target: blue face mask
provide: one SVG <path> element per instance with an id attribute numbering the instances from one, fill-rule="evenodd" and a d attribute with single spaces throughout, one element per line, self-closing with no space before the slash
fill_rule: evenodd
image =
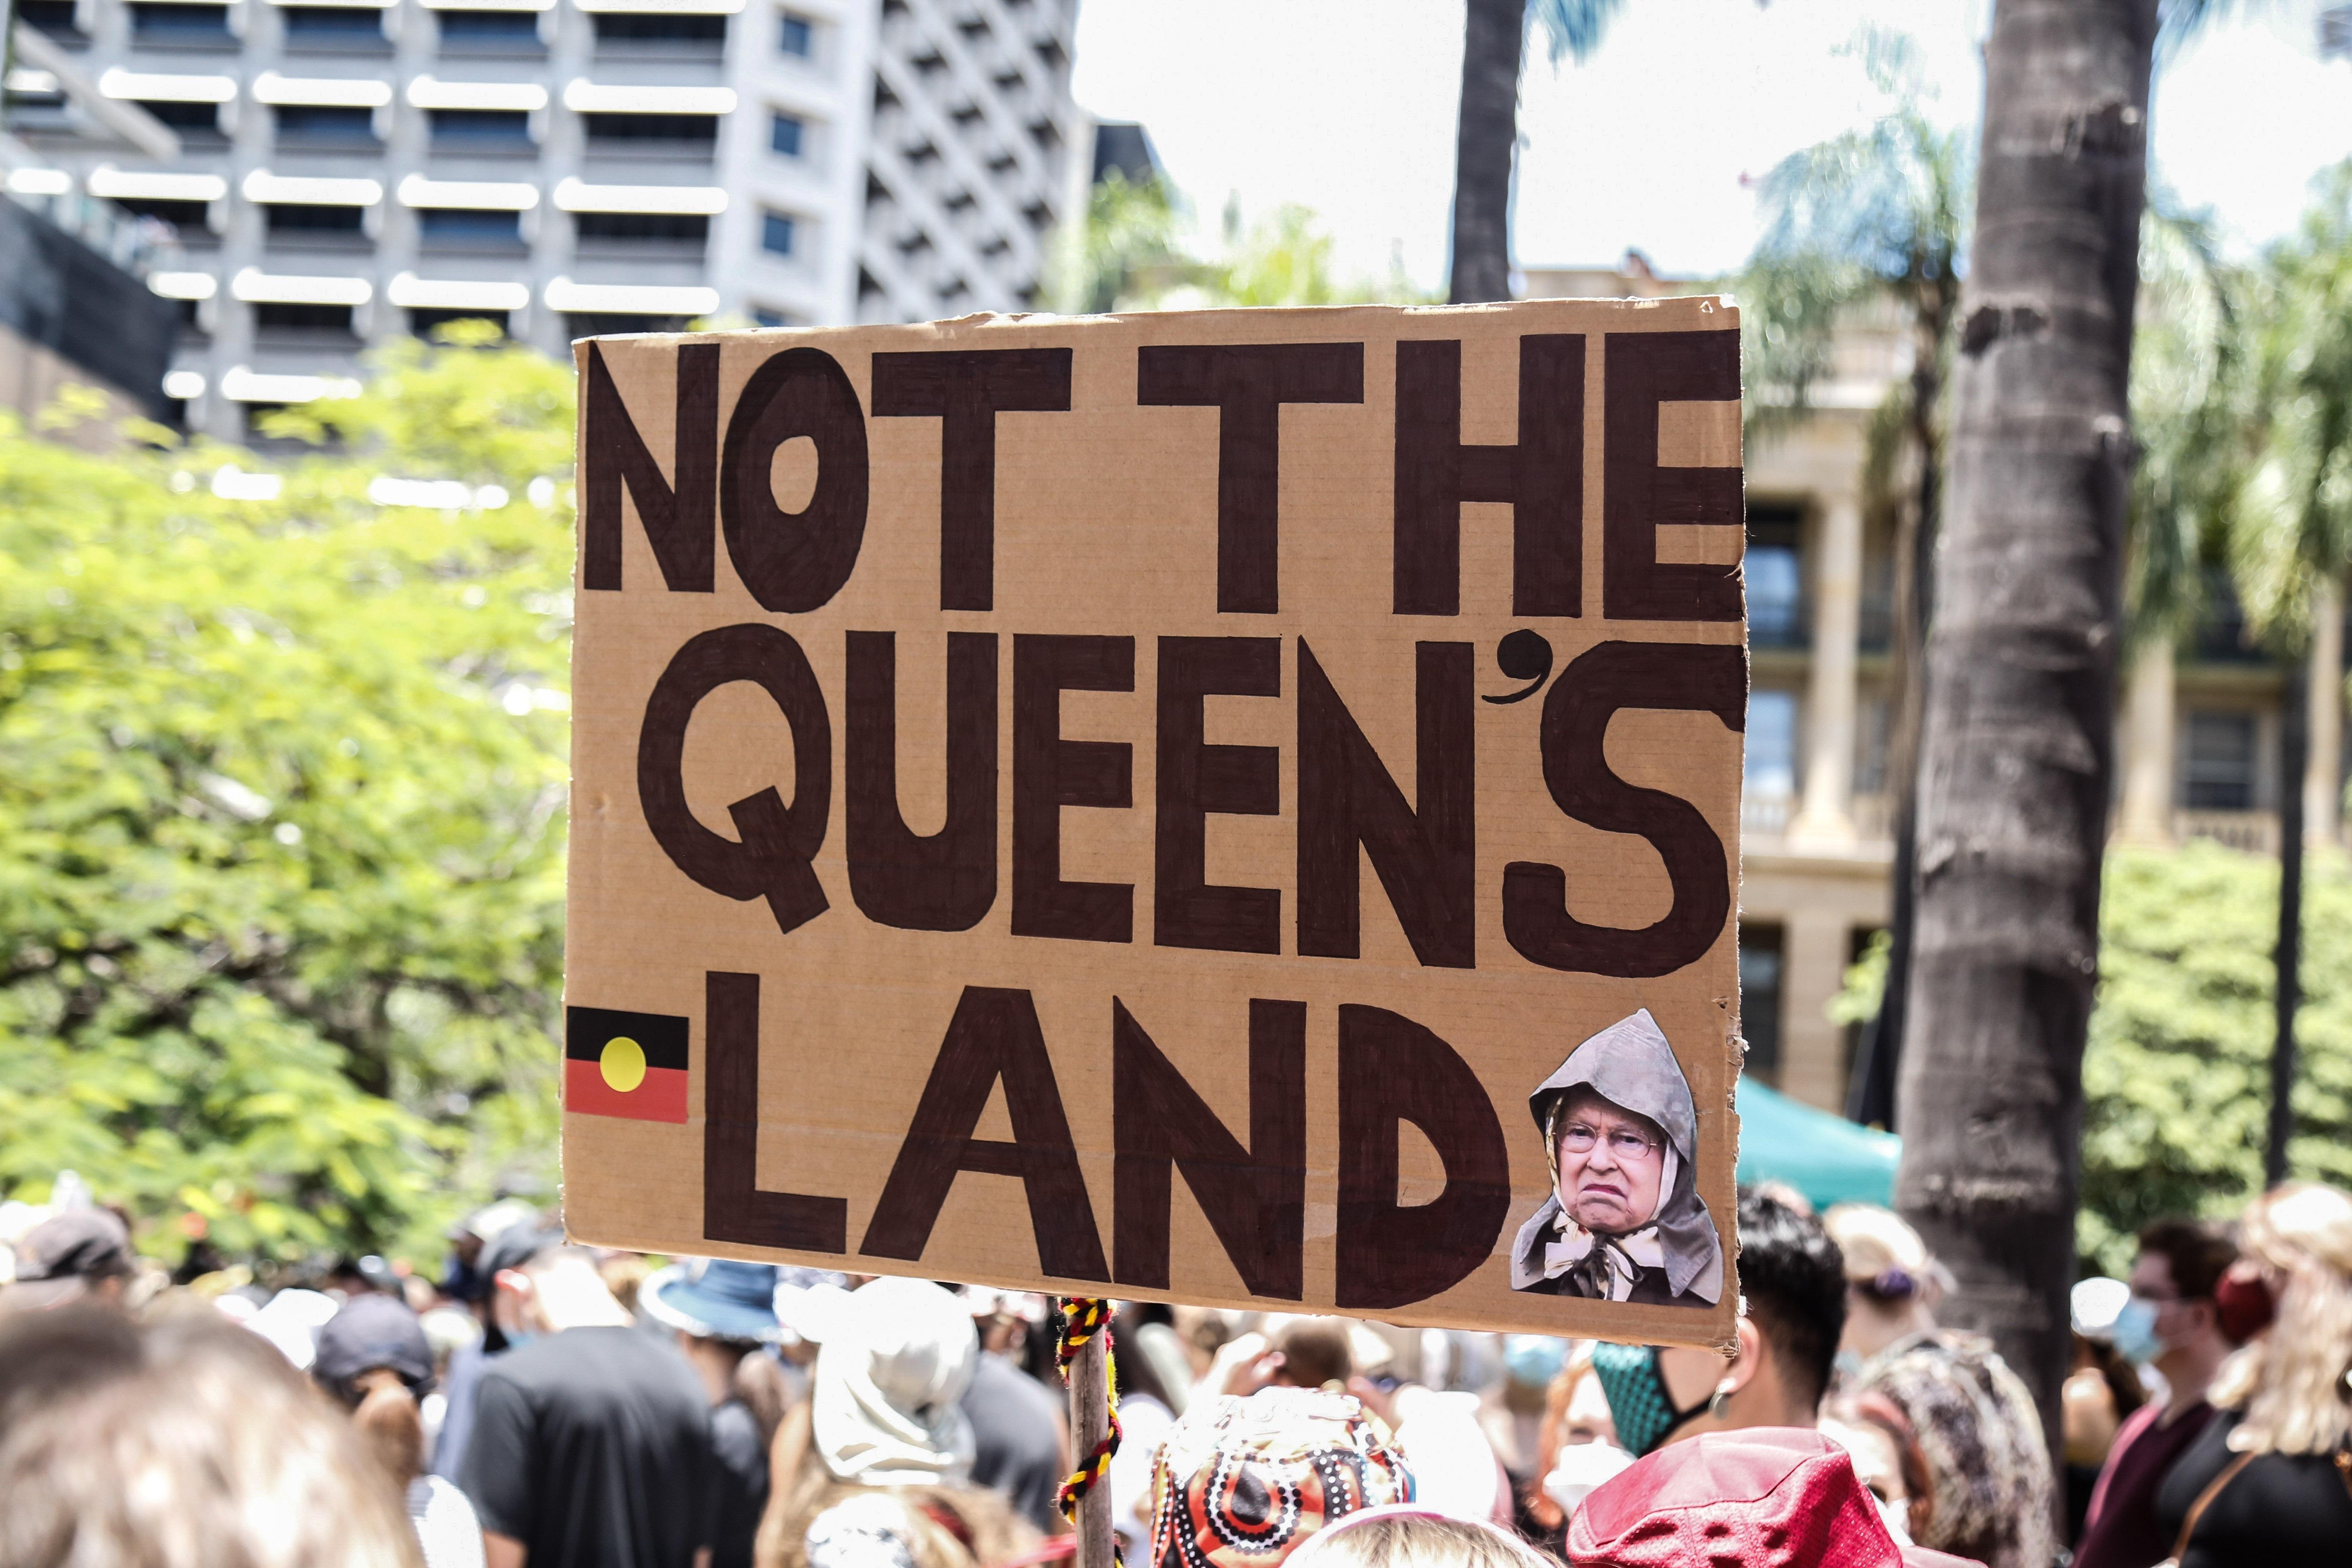
<path id="1" fill-rule="evenodd" d="M 2156 1331 L 2157 1306 L 2135 1296 L 2127 1301 L 2116 1315 L 2110 1331 L 2111 1342 L 2118 1353 L 2136 1365 L 2147 1364 L 2165 1348 Z"/>
<path id="2" fill-rule="evenodd" d="M 1676 1429 L 1707 1407 L 1705 1399 L 1687 1407 L 1676 1407 L 1663 1377 L 1655 1347 L 1601 1343 L 1595 1346 L 1591 1363 L 1606 1394 L 1620 1447 L 1638 1458 L 1663 1446 Z"/>

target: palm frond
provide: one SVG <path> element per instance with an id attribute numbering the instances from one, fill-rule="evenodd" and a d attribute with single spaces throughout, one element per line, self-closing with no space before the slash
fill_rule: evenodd
<path id="1" fill-rule="evenodd" d="M 1611 24 L 1622 9 L 1623 0 L 1531 0 L 1526 11 L 1528 26 L 1540 28 L 1546 37 L 1549 58 L 1554 65 L 1566 57 L 1581 65 L 1598 49 Z"/>

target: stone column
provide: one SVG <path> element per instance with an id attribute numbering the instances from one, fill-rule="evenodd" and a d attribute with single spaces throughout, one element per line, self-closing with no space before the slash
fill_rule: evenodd
<path id="1" fill-rule="evenodd" d="M 1792 911 L 1783 929 L 1781 1049 L 1779 1087 L 1790 1097 L 1821 1109 L 1843 1112 L 1846 1092 L 1843 1028 L 1827 1018 L 1826 1006 L 1842 988 L 1850 940 L 1848 922 L 1838 908 L 1801 908 Z"/>
<path id="2" fill-rule="evenodd" d="M 2326 584 L 2314 595 L 2313 613 L 2315 621 L 2308 674 L 2308 745 L 2304 808 L 2306 844 L 2314 847 L 2340 847 L 2342 784 L 2339 774 L 2343 715 L 2344 637 L 2342 595 L 2335 584 Z"/>
<path id="3" fill-rule="evenodd" d="M 1792 845 L 1844 845 L 1855 839 L 1851 810 L 1856 733 L 1856 674 L 1863 564 L 1863 532 L 1858 497 L 1842 494 L 1828 499 L 1820 529 L 1812 578 L 1811 648 L 1804 779 L 1801 808 L 1787 835 Z"/>
<path id="4" fill-rule="evenodd" d="M 2135 656 L 2128 678 L 2123 721 L 2123 786 L 2115 837 L 2123 843 L 2160 846 L 2171 842 L 2174 783 L 2175 682 L 2174 645 L 2169 636 L 2149 636 Z"/>

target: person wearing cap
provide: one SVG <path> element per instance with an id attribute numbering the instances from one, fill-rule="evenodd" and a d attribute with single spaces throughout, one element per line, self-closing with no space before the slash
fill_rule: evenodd
<path id="1" fill-rule="evenodd" d="M 1658 1449 L 1592 1491 L 1570 1521 L 1565 1552 L 1571 1568 L 1610 1568 L 1637 1563 L 1646 1568 L 1706 1568 L 1731 1563 L 1745 1568 L 1811 1568 L 1829 1563 L 1843 1568 L 1963 1568 L 1969 1560 L 1895 1541 L 1862 1485 L 1845 1451 L 1818 1432 L 1798 1428 L 1761 1427 L 1706 1434 Z"/>
<path id="2" fill-rule="evenodd" d="M 318 1384 L 352 1414 L 374 1458 L 400 1490 L 427 1568 L 484 1568 L 483 1534 L 466 1495 L 443 1477 L 424 1474 L 424 1439 L 418 1402 L 433 1384 L 433 1355 L 422 1325 L 404 1301 L 387 1294 L 356 1294 L 320 1329 L 310 1373 Z"/>
<path id="3" fill-rule="evenodd" d="M 1385 1426 L 1353 1396 L 1314 1388 L 1270 1386 L 1244 1398 L 1227 1394 L 1193 1402 L 1160 1446 L 1152 1474 L 1150 1563 L 1155 1568 L 1274 1568 L 1353 1513 L 1415 1500 L 1414 1479 Z"/>
<path id="4" fill-rule="evenodd" d="M 885 1277 L 868 1281 L 851 1294 L 824 1332 L 806 1403 L 794 1409 L 777 1436 L 772 1499 L 754 1549 L 760 1568 L 803 1568 L 823 1556 L 816 1547 L 842 1533 L 840 1508 L 856 1502 L 853 1511 L 897 1512 L 931 1521 L 946 1531 L 965 1558 L 942 1568 L 1003 1563 L 1035 1539 L 1036 1532 L 994 1491 L 971 1484 L 977 1441 L 961 1403 L 980 1352 L 972 1316 L 964 1300 L 928 1280 Z M 882 1503 L 855 1501 L 879 1495 Z"/>
<path id="5" fill-rule="evenodd" d="M 85 1206 L 60 1213 L 34 1226 L 16 1245 L 15 1282 L 0 1292 L 0 1307 L 8 1310 L 40 1310 L 79 1303 L 119 1309 L 137 1268 L 127 1229 L 118 1216 L 104 1209 Z"/>
<path id="6" fill-rule="evenodd" d="M 593 1254 L 557 1236 L 509 1266 L 508 1236 L 485 1253 L 501 1265 L 493 1277 L 497 1323 L 509 1348 L 483 1369 L 474 1413 L 474 1428 L 457 1479 L 481 1520 L 489 1568 L 686 1568 L 706 1559 L 714 1467 L 709 1391 L 676 1349 L 635 1327 L 605 1286 Z"/>
<path id="7" fill-rule="evenodd" d="M 717 1466 L 710 1506 L 711 1568 L 751 1568 L 755 1534 L 771 1491 L 767 1436 L 759 1419 L 737 1391 L 738 1374 L 745 1360 L 781 1342 L 784 1332 L 774 1306 L 780 1271 L 775 1266 L 727 1259 L 691 1258 L 657 1269 L 644 1280 L 636 1294 L 643 1317 L 669 1329 L 705 1388 L 711 1408 L 711 1444 Z"/>
<path id="8" fill-rule="evenodd" d="M 447 1228 L 446 1235 L 451 1249 L 445 1264 L 440 1290 L 450 1299 L 473 1303 L 486 1302 L 489 1291 L 488 1277 L 482 1268 L 482 1253 L 499 1236 L 513 1226 L 539 1219 L 535 1209 L 520 1199 L 505 1198 L 475 1210 Z"/>
<path id="9" fill-rule="evenodd" d="M 508 1202 L 478 1212 L 469 1224 L 509 1221 L 474 1254 L 475 1292 L 467 1303 L 483 1330 L 480 1339 L 453 1352 L 447 1371 L 442 1422 L 434 1445 L 431 1468 L 436 1474 L 457 1480 L 471 1437 L 479 1382 L 488 1366 L 512 1346 L 505 1325 L 519 1322 L 518 1309 L 510 1292 L 502 1310 L 491 1283 L 499 1273 L 517 1269 L 541 1251 L 563 1241 L 562 1226 L 546 1224 L 537 1212 Z"/>
<path id="10" fill-rule="evenodd" d="M 1517 1290 L 1649 1304 L 1714 1305 L 1720 1298 L 1724 1273 L 1721 1240 L 1695 1183 L 1696 1108 L 1686 1079 L 1665 1037 L 1646 1008 L 1587 1038 L 1530 1096 L 1530 1110 L 1543 1138 L 1554 1191 L 1517 1234 L 1512 1249 L 1511 1283 Z"/>

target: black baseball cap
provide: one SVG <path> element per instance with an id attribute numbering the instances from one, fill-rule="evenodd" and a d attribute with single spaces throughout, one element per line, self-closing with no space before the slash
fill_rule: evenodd
<path id="1" fill-rule="evenodd" d="M 476 1266 L 485 1282 L 493 1281 L 500 1271 L 521 1268 L 544 1251 L 564 1245 L 567 1236 L 562 1225 L 546 1223 L 535 1217 L 509 1226 L 487 1244 Z"/>
<path id="2" fill-rule="evenodd" d="M 427 1339 L 415 1314 L 394 1296 L 377 1293 L 355 1295 L 320 1329 L 311 1373 L 320 1383 L 348 1398 L 351 1382 L 363 1373 L 379 1368 L 390 1369 L 416 1394 L 425 1392 L 433 1379 L 434 1361 Z"/>

